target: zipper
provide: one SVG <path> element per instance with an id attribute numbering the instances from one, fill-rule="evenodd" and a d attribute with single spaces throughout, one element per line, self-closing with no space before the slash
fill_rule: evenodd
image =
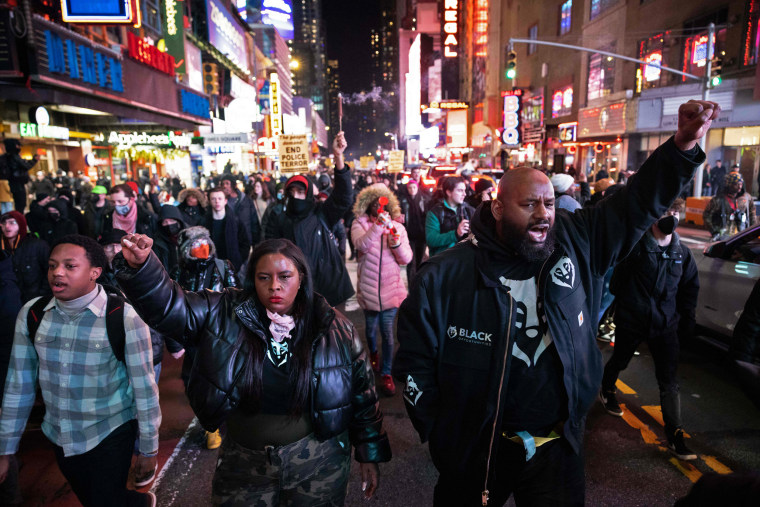
<path id="1" fill-rule="evenodd" d="M 487 484 L 489 478 L 491 457 L 497 429 L 497 424 L 499 417 L 500 405 L 505 374 L 506 373 L 507 361 L 510 343 L 511 329 L 514 299 L 511 296 L 511 292 L 506 292 L 510 299 L 510 307 L 506 338 L 507 342 L 505 348 L 503 363 L 497 401 L 496 412 L 494 419 L 486 466 L 486 472 L 484 484 L 484 489 L 482 493 L 482 506 L 488 506 L 489 492 Z"/>
<path id="2" fill-rule="evenodd" d="M 507 342 L 505 349 L 504 359 L 498 393 L 496 411 L 496 415 L 494 419 L 492 433 L 486 467 L 486 474 L 484 484 L 484 489 L 482 492 L 482 504 L 484 507 L 488 505 L 489 496 L 489 492 L 487 484 L 489 479 L 491 455 L 496 434 L 498 418 L 505 373 L 506 372 L 507 360 L 510 342 L 512 317 L 514 300 L 511 296 L 511 292 L 507 292 L 510 298 L 510 311 L 508 323 Z M 544 269 L 551 256 L 544 261 L 539 273 L 539 292 L 540 292 Z M 546 316 L 546 311 L 544 311 Z M 547 321 L 548 324 L 548 316 Z"/>

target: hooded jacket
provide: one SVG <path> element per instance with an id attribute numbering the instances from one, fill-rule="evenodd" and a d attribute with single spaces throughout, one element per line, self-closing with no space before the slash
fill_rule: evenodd
<path id="1" fill-rule="evenodd" d="M 43 206 L 37 206 L 37 210 L 30 210 L 30 213 L 35 213 L 38 217 L 37 222 L 41 228 L 39 232 L 40 237 L 51 246 L 64 236 L 78 233 L 78 228 L 75 222 L 69 218 L 69 209 L 66 202 L 60 199 L 56 199 Z M 49 208 L 53 208 L 59 212 L 60 218 L 56 221 L 51 218 L 48 212 Z"/>
<path id="2" fill-rule="evenodd" d="M 187 226 L 193 226 L 202 225 L 207 209 L 208 202 L 205 193 L 196 188 L 188 188 L 179 192 L 178 199 L 181 203 L 177 207 L 187 216 Z M 189 206 L 186 202 L 187 196 L 191 196 L 195 197 L 198 203 L 196 206 Z"/>
<path id="3" fill-rule="evenodd" d="M 305 178 L 307 182 L 306 196 L 311 200 L 304 203 L 304 209 L 297 212 L 293 210 L 293 204 L 298 204 L 295 199 L 288 197 L 285 212 L 270 217 L 266 234 L 267 239 L 284 238 L 294 242 L 305 254 L 309 262 L 312 273 L 315 291 L 323 295 L 332 307 L 344 302 L 355 293 L 344 260 L 340 255 L 331 230 L 351 206 L 353 197 L 350 171 L 347 166 L 342 170 L 335 170 L 334 192 L 322 203 L 314 203 L 313 198 L 313 184 L 309 178 Z"/>
<path id="4" fill-rule="evenodd" d="M 12 258 L 13 270 L 20 289 L 23 303 L 40 296 L 50 295 L 51 293 L 47 278 L 48 262 L 50 249 L 47 243 L 31 234 L 27 234 L 27 223 L 23 214 L 17 211 L 8 212 L 16 221 L 19 227 L 18 243 L 13 247 L 2 237 L 3 251 L 7 252 Z"/>
<path id="5" fill-rule="evenodd" d="M 174 219 L 180 224 L 180 230 L 187 228 L 186 217 L 177 207 L 170 205 L 165 205 L 161 207 L 159 214 L 157 232 L 154 241 L 153 249 L 165 268 L 169 273 L 171 278 L 176 280 L 179 275 L 179 244 L 167 235 L 161 224 L 164 219 Z"/>
<path id="6" fill-rule="evenodd" d="M 515 301 L 499 276 L 509 268 L 528 263 L 508 251 L 495 239 L 495 222 L 489 206 L 481 206 L 473 220 L 470 237 L 423 264 L 399 313 L 398 328 L 399 349 L 394 361 L 394 377 L 405 384 L 404 399 L 411 421 L 423 440 L 427 442 L 435 465 L 442 474 L 461 474 L 485 480 L 489 473 L 488 460 L 498 449 L 508 390 L 509 368 L 514 330 L 518 322 Z M 586 414 L 597 395 L 602 375 L 601 355 L 596 344 L 596 321 L 602 293 L 602 279 L 609 268 L 626 255 L 655 220 L 661 217 L 706 156 L 698 147 L 688 153 L 679 151 L 671 138 L 652 154 L 628 186 L 596 207 L 579 210 L 572 214 L 557 209 L 554 227 L 556 248 L 539 270 L 537 295 L 543 300 L 546 321 L 562 365 L 561 378 L 568 403 L 562 433 L 576 452 L 581 450 Z"/>
<path id="7" fill-rule="evenodd" d="M 690 337 L 695 325 L 695 311 L 699 289 L 698 269 L 689 248 L 681 243 L 678 234 L 674 232 L 670 243 L 664 251 L 658 245 L 651 233 L 647 232 L 626 258 L 615 267 L 610 284 L 610 292 L 616 296 L 615 325 L 648 336 L 665 332 L 676 333 L 685 338 Z"/>
<path id="8" fill-rule="evenodd" d="M 255 298 L 238 289 L 226 289 L 222 292 L 185 292 L 172 282 L 154 254 L 137 270 L 130 268 L 119 253 L 116 259 L 118 280 L 129 300 L 146 323 L 179 342 L 197 346 L 198 351 L 187 389 L 190 404 L 203 427 L 210 431 L 216 430 L 231 412 L 246 402 L 239 386 L 249 345 L 237 339 L 244 328 L 258 339 L 267 340 L 268 323 L 263 319 L 266 314 Z M 305 338 L 312 340 L 312 364 L 313 386 L 310 392 L 310 416 L 316 438 L 323 442 L 348 430 L 357 462 L 382 462 L 390 460 L 391 454 L 387 436 L 382 429 L 382 415 L 374 385 L 374 378 L 367 354 L 352 324 L 347 318 L 333 310 L 321 296 L 314 294 L 313 316 L 319 324 L 319 333 Z"/>
<path id="9" fill-rule="evenodd" d="M 396 219 L 401 213 L 398 200 L 384 184 L 377 184 L 368 187 L 361 191 L 354 207 L 354 213 L 359 217 L 354 220 L 351 230 L 351 235 L 358 253 L 357 286 L 357 301 L 364 310 L 381 311 L 393 308 L 398 308 L 407 295 L 407 291 L 402 279 L 400 266 L 410 263 L 413 255 L 404 226 L 398 222 L 393 224 L 400 237 L 401 244 L 393 249 L 389 243 L 389 236 L 384 233 L 384 228 L 367 215 L 368 206 L 379 197 L 384 196 L 390 200 L 385 210 Z"/>
<path id="10" fill-rule="evenodd" d="M 225 288 L 240 288 L 241 285 L 231 261 L 218 259 L 215 246 L 207 229 L 203 227 L 197 226 L 185 229 L 180 236 L 180 256 L 179 261 L 180 273 L 177 281 L 183 289 L 191 291 L 201 291 L 205 289 L 216 291 L 221 291 Z M 209 257 L 205 259 L 197 259 L 190 254 L 192 242 L 198 238 L 206 239 L 209 243 Z"/>

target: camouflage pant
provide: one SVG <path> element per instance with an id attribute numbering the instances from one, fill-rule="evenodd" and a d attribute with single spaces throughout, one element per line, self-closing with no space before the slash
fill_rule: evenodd
<path id="1" fill-rule="evenodd" d="M 244 448 L 226 437 L 223 443 L 212 485 L 213 505 L 229 507 L 235 506 L 258 507 L 285 506 L 343 506 L 349 477 L 351 449 L 348 434 L 345 433 L 321 443 L 312 435 L 282 447 L 270 447 L 260 451 Z"/>

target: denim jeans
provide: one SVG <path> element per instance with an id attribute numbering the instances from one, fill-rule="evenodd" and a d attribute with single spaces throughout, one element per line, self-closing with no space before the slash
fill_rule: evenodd
<path id="1" fill-rule="evenodd" d="M 12 202 L 1 202 L 0 205 L 0 215 L 6 213 L 10 211 L 13 211 L 14 207 L 14 203 Z"/>
<path id="2" fill-rule="evenodd" d="M 369 348 L 371 352 L 377 352 L 377 332 L 378 320 L 383 342 L 382 345 L 382 358 L 381 375 L 391 375 L 392 362 L 394 347 L 394 323 L 398 308 L 392 308 L 380 312 L 368 310 L 364 310 L 365 318 L 365 332 Z"/>

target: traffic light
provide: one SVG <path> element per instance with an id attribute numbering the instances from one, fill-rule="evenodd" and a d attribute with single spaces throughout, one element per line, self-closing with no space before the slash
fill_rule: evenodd
<path id="1" fill-rule="evenodd" d="M 514 51 L 510 51 L 507 56 L 506 73 L 506 79 L 516 79 L 516 73 L 517 55 Z"/>
<path id="2" fill-rule="evenodd" d="M 712 59 L 711 67 L 711 71 L 710 82 L 712 87 L 716 87 L 720 85 L 722 81 L 721 72 L 722 74 L 722 67 L 723 59 L 720 57 L 716 57 Z"/>
<path id="3" fill-rule="evenodd" d="M 219 84 L 217 63 L 203 63 L 203 74 L 204 90 L 206 94 L 213 95 L 219 95 Z"/>

